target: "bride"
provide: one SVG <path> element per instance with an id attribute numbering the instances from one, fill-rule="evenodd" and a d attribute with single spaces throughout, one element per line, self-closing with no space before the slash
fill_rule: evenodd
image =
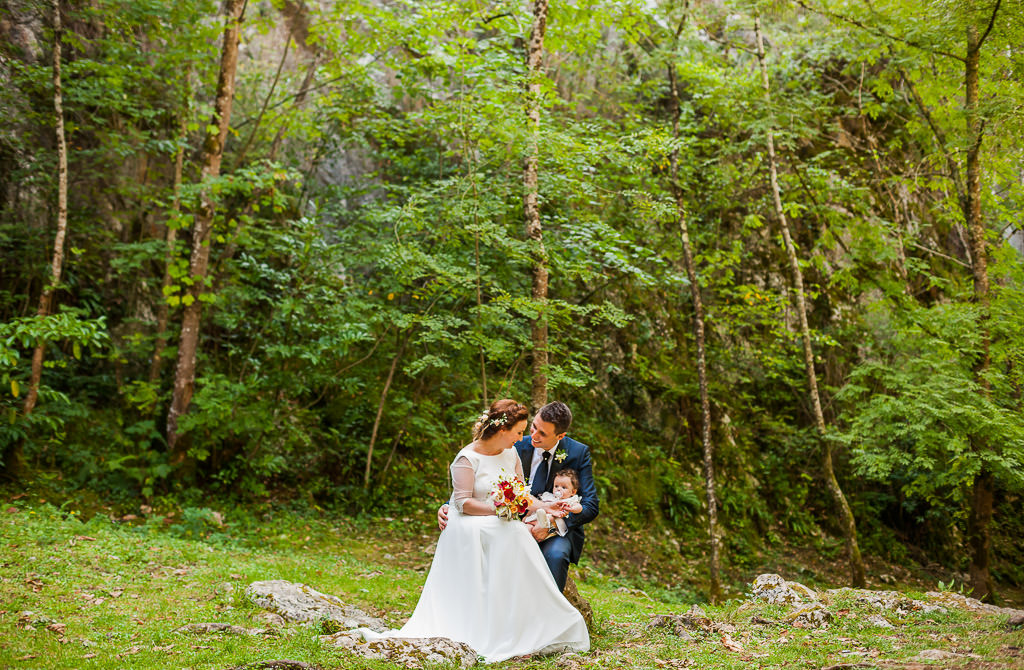
<path id="1" fill-rule="evenodd" d="M 497 515 L 490 489 L 500 477 L 514 475 L 523 480 L 523 467 L 512 444 L 521 439 L 527 424 L 528 411 L 524 405 L 508 399 L 495 401 L 474 427 L 474 441 L 461 450 L 450 466 L 453 487 L 448 524 L 438 541 L 433 561 L 416 608 L 404 628 L 384 634 L 393 637 L 445 637 L 468 644 L 489 663 L 527 654 L 565 650 L 588 651 L 589 633 L 581 615 L 560 592 L 528 527 L 519 520 L 509 521 Z M 557 505 L 532 500 L 530 510 Z"/>

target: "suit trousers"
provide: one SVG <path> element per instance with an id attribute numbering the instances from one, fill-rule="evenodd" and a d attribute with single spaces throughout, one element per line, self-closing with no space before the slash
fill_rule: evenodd
<path id="1" fill-rule="evenodd" d="M 541 551 L 559 590 L 564 590 L 567 578 L 572 547 L 568 537 L 555 535 L 540 544 Z"/>

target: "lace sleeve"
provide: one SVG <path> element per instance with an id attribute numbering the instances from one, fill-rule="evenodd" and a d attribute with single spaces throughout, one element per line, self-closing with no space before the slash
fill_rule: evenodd
<path id="1" fill-rule="evenodd" d="M 475 482 L 475 471 L 467 456 L 461 456 L 451 465 L 451 473 L 453 488 L 451 503 L 462 514 L 465 501 L 473 497 Z"/>
<path id="2" fill-rule="evenodd" d="M 519 456 L 518 452 L 515 452 L 515 473 L 522 481 L 526 481 L 524 474 L 524 470 L 521 459 Z"/>

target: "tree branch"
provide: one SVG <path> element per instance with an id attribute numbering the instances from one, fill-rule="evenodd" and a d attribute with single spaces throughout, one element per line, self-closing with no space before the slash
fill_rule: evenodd
<path id="1" fill-rule="evenodd" d="M 977 47 L 978 51 L 989 35 L 992 29 L 1001 4 L 1001 0 L 996 0 L 988 25 L 986 29 L 978 41 Z"/>

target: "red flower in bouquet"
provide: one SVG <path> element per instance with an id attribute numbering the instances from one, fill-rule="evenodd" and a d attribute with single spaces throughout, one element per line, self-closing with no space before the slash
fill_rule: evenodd
<path id="1" fill-rule="evenodd" d="M 518 476 L 503 473 L 492 486 L 491 495 L 496 512 L 498 516 L 507 520 L 517 520 L 528 511 L 530 500 L 529 492 L 524 483 Z"/>

